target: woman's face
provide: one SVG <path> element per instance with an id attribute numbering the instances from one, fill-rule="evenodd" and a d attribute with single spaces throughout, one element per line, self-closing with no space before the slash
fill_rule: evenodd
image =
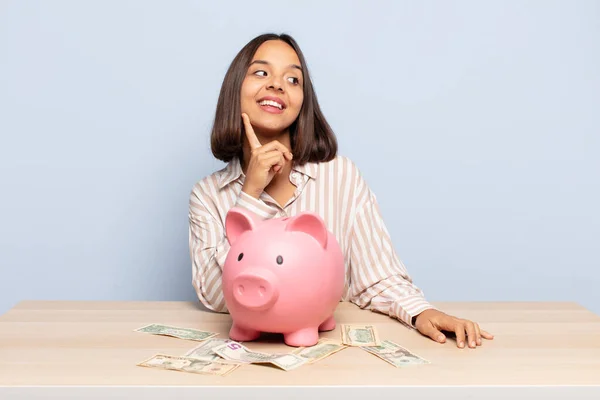
<path id="1" fill-rule="evenodd" d="M 271 40 L 263 43 L 257 50 L 249 67 L 241 89 L 241 112 L 247 114 L 257 134 L 265 136 L 272 136 L 277 135 L 288 129 L 298 116 L 303 102 L 303 76 L 299 59 L 293 48 L 283 41 Z"/>

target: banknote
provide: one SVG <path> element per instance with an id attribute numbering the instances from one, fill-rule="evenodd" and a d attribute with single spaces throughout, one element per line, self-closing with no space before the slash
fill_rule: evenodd
<path id="1" fill-rule="evenodd" d="M 223 344 L 213 348 L 212 350 L 217 354 L 226 360 L 247 364 L 252 363 L 270 363 L 284 370 L 288 371 L 297 368 L 306 363 L 306 360 L 299 356 L 291 353 L 283 354 L 274 354 L 255 352 L 250 350 L 238 342 L 232 341 L 229 343 Z"/>
<path id="2" fill-rule="evenodd" d="M 376 327 L 372 325 L 364 325 L 342 324 L 341 323 L 342 343 L 349 346 L 379 346 L 381 343 Z"/>
<path id="3" fill-rule="evenodd" d="M 217 338 L 213 337 L 208 339 L 204 341 L 196 347 L 190 350 L 184 354 L 184 356 L 196 358 L 210 361 L 215 360 L 223 360 L 223 358 L 214 352 L 212 348 L 231 342 L 231 339 Z"/>
<path id="4" fill-rule="evenodd" d="M 312 364 L 348 347 L 347 345 L 342 344 L 338 341 L 331 339 L 325 338 L 321 338 L 314 346 L 306 347 L 301 347 L 291 352 L 295 354 L 306 360 L 307 364 Z"/>
<path id="5" fill-rule="evenodd" d="M 389 340 L 385 340 L 378 346 L 363 346 L 362 349 L 372 354 L 397 367 L 422 364 L 429 364 L 431 362 L 413 353 L 409 350 Z"/>
<path id="6" fill-rule="evenodd" d="M 159 324 L 151 324 L 137 329 L 134 331 L 139 332 L 160 335 L 170 336 L 182 339 L 200 341 L 202 341 L 217 335 L 217 333 L 198 330 L 190 328 L 185 328 Z"/>
<path id="7" fill-rule="evenodd" d="M 136 365 L 140 366 L 163 369 L 192 373 L 224 376 L 231 372 L 240 366 L 240 364 L 227 363 L 216 361 L 211 361 L 182 356 L 174 356 L 162 354 L 158 354 Z"/>

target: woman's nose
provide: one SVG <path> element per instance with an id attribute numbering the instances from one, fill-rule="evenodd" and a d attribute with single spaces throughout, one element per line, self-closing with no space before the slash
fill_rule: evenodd
<path id="1" fill-rule="evenodd" d="M 267 88 L 270 89 L 279 90 L 277 91 L 283 92 L 284 91 L 281 79 L 277 77 L 273 77 L 269 83 L 268 84 Z"/>

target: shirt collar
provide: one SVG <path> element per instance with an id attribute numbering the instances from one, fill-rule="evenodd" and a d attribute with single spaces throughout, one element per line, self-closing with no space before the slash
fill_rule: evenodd
<path id="1" fill-rule="evenodd" d="M 243 176 L 243 172 L 238 158 L 234 157 L 226 166 L 222 171 L 219 180 L 219 190 L 236 180 Z"/>
<path id="2" fill-rule="evenodd" d="M 312 163 L 308 162 L 302 165 L 297 165 L 292 168 L 293 171 L 296 171 L 301 173 L 311 178 L 316 180 L 317 178 L 318 167 L 317 163 Z"/>
<path id="3" fill-rule="evenodd" d="M 219 190 L 226 186 L 244 176 L 239 159 L 236 157 L 232 159 L 222 171 L 218 181 L 219 185 Z M 317 179 L 318 171 L 318 167 L 317 163 L 312 163 L 308 162 L 303 165 L 297 165 L 292 167 L 292 171 L 296 171 L 305 175 L 313 179 Z"/>

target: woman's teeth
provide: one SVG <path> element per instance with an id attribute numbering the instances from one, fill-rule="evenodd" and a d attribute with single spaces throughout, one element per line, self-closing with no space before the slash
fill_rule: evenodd
<path id="1" fill-rule="evenodd" d="M 276 107 L 280 109 L 280 110 L 283 109 L 282 105 L 274 101 L 268 100 L 264 100 L 258 103 L 262 106 L 266 105 Z"/>

